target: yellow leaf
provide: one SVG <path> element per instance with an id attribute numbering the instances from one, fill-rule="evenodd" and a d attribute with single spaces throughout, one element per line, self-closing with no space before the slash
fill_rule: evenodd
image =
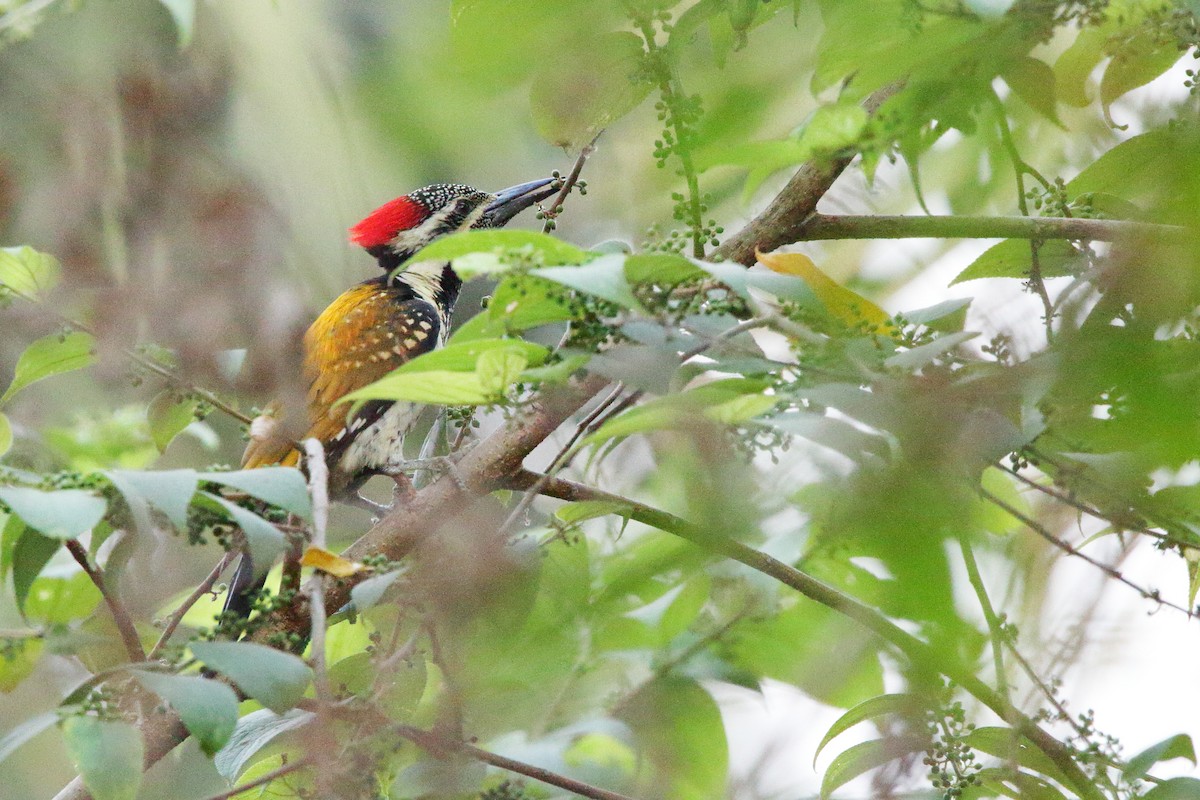
<path id="1" fill-rule="evenodd" d="M 344 558 L 324 549 L 312 546 L 308 546 L 300 562 L 302 566 L 310 566 L 338 578 L 343 578 L 351 576 L 365 569 L 364 565 Z"/>
<path id="2" fill-rule="evenodd" d="M 809 257 L 798 253 L 764 253 L 755 251 L 758 261 L 777 273 L 796 276 L 804 280 L 829 313 L 853 327 L 862 324 L 873 332 L 890 334 L 893 330 L 888 313 L 868 299 L 837 283 L 817 267 Z"/>

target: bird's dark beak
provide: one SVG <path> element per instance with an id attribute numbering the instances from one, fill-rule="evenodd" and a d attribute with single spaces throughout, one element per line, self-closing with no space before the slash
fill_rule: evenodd
<path id="1" fill-rule="evenodd" d="M 501 227 L 519 213 L 540 201 L 548 198 L 558 190 L 558 181 L 552 177 L 519 184 L 497 192 L 485 208 L 483 219 L 489 227 Z"/>

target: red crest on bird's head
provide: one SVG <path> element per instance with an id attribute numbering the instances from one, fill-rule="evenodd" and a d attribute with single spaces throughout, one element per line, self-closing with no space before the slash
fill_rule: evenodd
<path id="1" fill-rule="evenodd" d="M 414 227 L 427 218 L 430 212 L 425 206 L 407 196 L 401 196 L 390 201 L 379 207 L 350 229 L 350 241 L 366 249 L 387 245 L 401 231 Z"/>

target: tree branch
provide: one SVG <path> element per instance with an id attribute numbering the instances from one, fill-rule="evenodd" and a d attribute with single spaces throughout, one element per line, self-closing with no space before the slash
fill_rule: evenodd
<path id="1" fill-rule="evenodd" d="M 631 518 L 689 541 L 709 552 L 733 559 L 788 586 L 807 597 L 857 622 L 895 647 L 917 667 L 946 676 L 999 715 L 1027 738 L 1059 768 L 1079 795 L 1090 800 L 1103 800 L 1103 796 L 1075 761 L 1069 749 L 1001 695 L 979 679 L 971 668 L 950 655 L 938 653 L 929 645 L 897 626 L 873 608 L 770 556 L 732 539 L 715 537 L 699 527 L 671 514 L 623 497 L 559 478 L 544 482 L 543 494 L 567 501 L 597 500 L 620 504 L 629 509 Z M 524 471 L 514 476 L 509 488 L 519 489 L 541 479 L 540 474 Z"/>
<path id="2" fill-rule="evenodd" d="M 816 206 L 836 180 L 849 165 L 856 154 L 851 153 L 835 159 L 809 162 L 801 166 L 782 191 L 763 212 L 714 251 L 714 255 L 748 266 L 755 264 L 755 250 L 770 251 L 784 245 L 801 240 L 795 234 L 816 211 Z M 900 82 L 878 89 L 863 101 L 863 107 L 872 114 L 902 87 Z"/>
<path id="3" fill-rule="evenodd" d="M 908 215 L 886 216 L 826 215 L 815 213 L 791 230 L 792 241 L 863 239 L 943 238 L 1008 238 L 1038 240 L 1063 239 L 1070 240 L 1113 241 L 1143 238 L 1179 237 L 1185 233 L 1185 229 L 1179 226 L 1119 220 L 1060 217 L 978 216 L 926 216 Z"/>

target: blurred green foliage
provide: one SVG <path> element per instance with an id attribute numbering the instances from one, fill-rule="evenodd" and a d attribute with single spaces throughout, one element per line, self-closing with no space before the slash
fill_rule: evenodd
<path id="1" fill-rule="evenodd" d="M 1200 588 L 1200 500 L 1193 477 L 1200 440 L 1196 337 L 1200 156 L 1193 62 L 1200 39 L 1194 4 L 1149 0 L 991 3 L 944 0 L 453 1 L 447 4 L 150 0 L 0 3 L 0 376 L 0 708 L 0 757 L 18 795 L 43 796 L 79 772 L 96 798 L 205 797 L 280 770 L 269 791 L 291 797 L 566 797 L 567 788 L 513 775 L 457 741 L 635 798 L 768 797 L 756 769 L 787 769 L 794 791 L 919 791 L 952 797 L 1147 798 L 1195 795 L 1194 778 L 1154 779 L 1159 763 L 1196 757 L 1186 732 L 1154 730 L 1161 743 L 1125 759 L 1114 732 L 1064 703 L 1063 664 L 1041 613 L 1054 563 L 1079 559 L 1153 610 L 1188 612 Z M 297 340 L 316 308 L 373 269 L 338 233 L 373 204 L 421 184 L 454 179 L 488 188 L 561 171 L 598 135 L 583 194 L 541 214 L 561 238 L 512 230 L 443 238 L 420 256 L 450 259 L 469 283 L 452 344 L 397 371 L 350 399 L 405 399 L 450 406 L 450 442 L 535 412 L 537 399 L 585 370 L 619 382 L 624 395 L 548 444 L 565 476 L 592 487 L 566 504 L 501 493 L 449 519 L 409 563 L 365 562 L 352 606 L 331 609 L 326 675 L 299 632 L 262 644 L 222 641 L 243 632 L 204 601 L 171 617 L 240 535 L 266 564 L 306 530 L 312 513 L 302 473 L 286 468 L 229 472 L 243 445 L 239 421 L 268 398 L 303 394 Z M 893 213 L 1012 216 L 1157 225 L 1106 239 L 1003 239 L 964 259 L 939 240 L 914 260 L 888 252 L 882 282 L 859 274 L 871 251 L 852 241 L 812 248 L 817 261 L 776 259 L 749 270 L 720 260 L 722 243 L 798 169 L 820 169 L 855 156 L 855 165 L 823 201 L 822 212 Z M 833 757 L 817 782 L 719 702 L 729 686 L 760 690 L 772 680 L 841 715 L 821 744 Z M 125 716 L 140 691 L 175 707 L 194 740 L 141 777 L 142 743 Z M 972 297 L 886 315 L 887 291 L 950 265 Z M 247 627 L 295 611 L 295 575 L 284 572 Z M 1151 581 L 1121 563 L 1135 545 L 1158 548 L 1163 568 Z M 336 509 L 329 536 L 340 545 L 367 530 L 361 513 Z M 731 742 L 754 741 L 762 763 L 737 763 Z M 1018 281 L 1026 295 L 1001 308 L 988 295 Z M 245 696 L 235 726 L 233 697 L 208 669 L 224 674 Z"/>

